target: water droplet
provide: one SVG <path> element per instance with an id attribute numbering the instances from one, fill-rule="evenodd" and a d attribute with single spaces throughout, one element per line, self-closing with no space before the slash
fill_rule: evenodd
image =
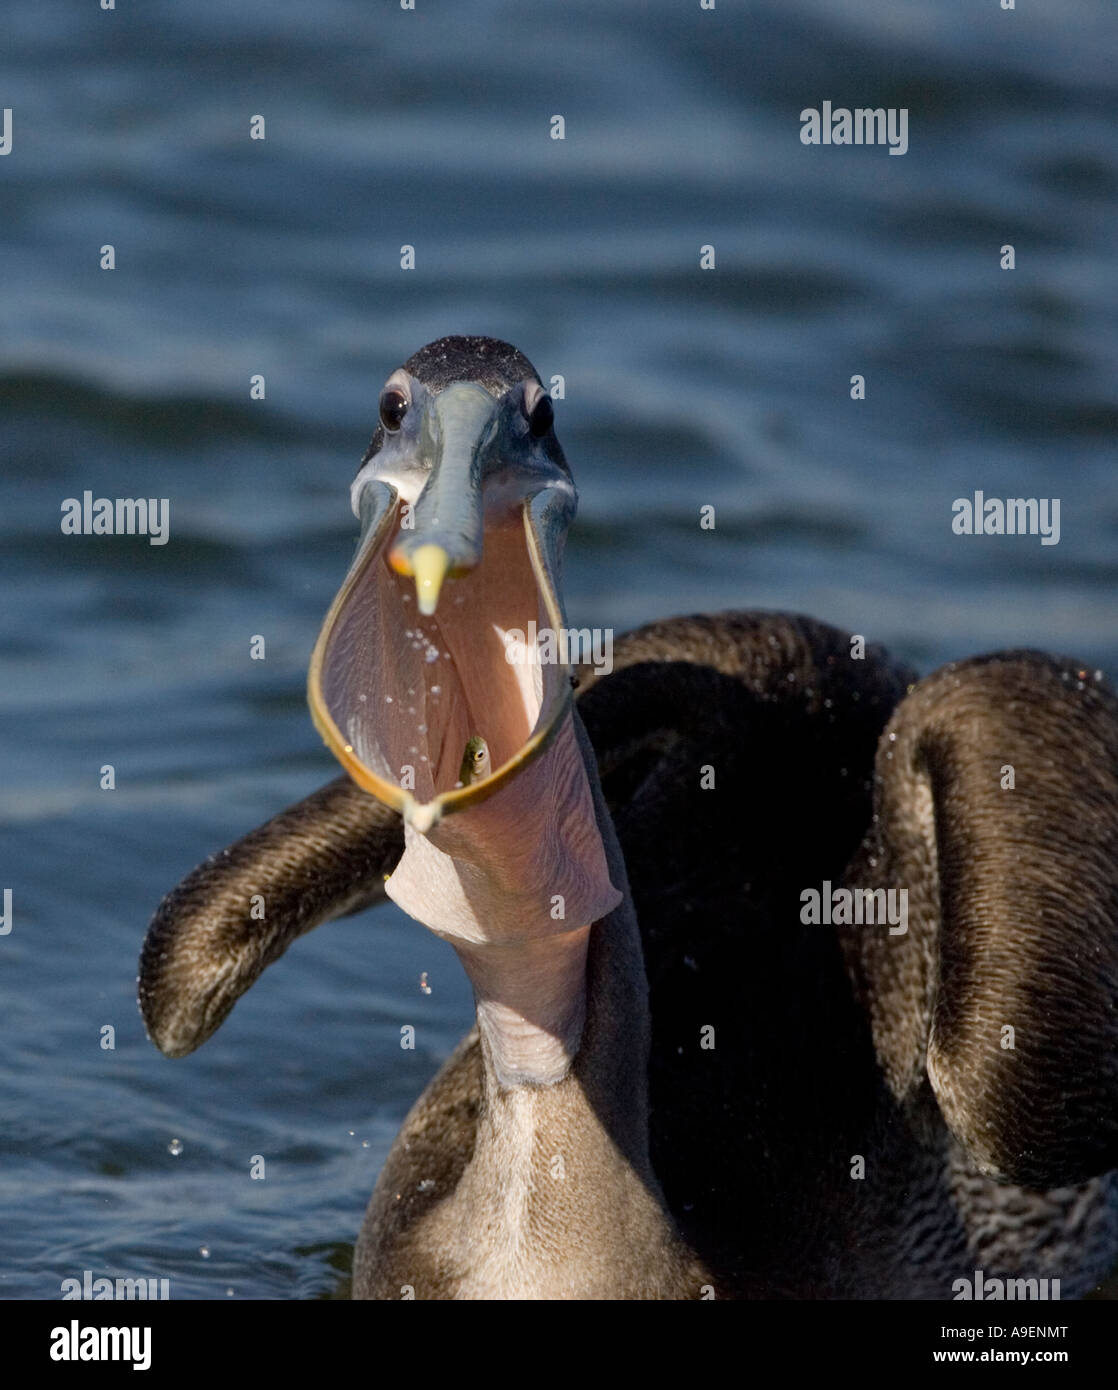
<path id="1" fill-rule="evenodd" d="M 419 985 L 421 992 L 429 996 L 432 992 L 431 988 L 428 982 L 428 972 L 424 971 L 421 975 Z"/>
<path id="2" fill-rule="evenodd" d="M 385 695 L 385 703 L 392 703 L 394 698 L 389 695 Z"/>
<path id="3" fill-rule="evenodd" d="M 368 1149 L 370 1146 L 370 1141 L 366 1140 L 363 1140 L 361 1146 L 364 1149 Z"/>
<path id="4" fill-rule="evenodd" d="M 359 702 L 363 703 L 367 702 L 367 694 L 362 693 L 358 695 Z"/>
<path id="5" fill-rule="evenodd" d="M 435 1180 L 431 1179 L 422 1179 L 417 1185 L 417 1192 L 424 1193 L 434 1190 L 436 1186 Z"/>
<path id="6" fill-rule="evenodd" d="M 424 723 L 422 723 L 417 726 L 417 732 L 421 733 L 426 733 L 428 726 Z"/>
<path id="7" fill-rule="evenodd" d="M 351 1130 L 348 1133 L 349 1137 L 355 1137 L 355 1131 Z"/>
<path id="8" fill-rule="evenodd" d="M 204 1245 L 199 1248 L 199 1254 L 204 1259 L 210 1258 L 210 1248 Z"/>
<path id="9" fill-rule="evenodd" d="M 168 1152 L 173 1156 L 179 1156 L 183 1151 L 184 1146 L 180 1139 L 174 1138 L 168 1145 Z"/>
<path id="10" fill-rule="evenodd" d="M 896 733 L 891 731 L 888 736 L 889 743 L 894 743 L 896 740 Z"/>
<path id="11" fill-rule="evenodd" d="M 437 685 L 433 685 L 430 689 L 430 693 L 434 696 L 440 695 L 441 691 L 441 686 Z"/>

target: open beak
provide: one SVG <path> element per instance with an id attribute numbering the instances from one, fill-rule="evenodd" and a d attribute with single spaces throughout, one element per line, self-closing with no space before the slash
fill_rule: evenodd
<path id="1" fill-rule="evenodd" d="M 571 670 L 563 664 L 539 662 L 530 631 L 565 626 L 558 584 L 564 539 L 574 508 L 573 491 L 546 474 L 504 507 L 486 505 L 485 478 L 504 473 L 498 402 L 473 382 L 450 385 L 430 399 L 416 446 L 429 471 L 413 507 L 406 507 L 394 485 L 374 476 L 365 482 L 357 500 L 362 526 L 357 555 L 325 619 L 309 664 L 308 697 L 315 726 L 353 779 L 424 835 L 444 817 L 490 798 L 545 750 L 571 705 Z M 463 787 L 458 781 L 465 745 L 477 735 L 488 743 L 490 774 Z"/>

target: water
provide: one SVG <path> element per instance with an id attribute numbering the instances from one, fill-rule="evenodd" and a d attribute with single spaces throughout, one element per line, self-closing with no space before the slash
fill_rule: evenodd
<path id="1" fill-rule="evenodd" d="M 312 933 L 260 981 L 198 1055 L 170 1063 L 146 1042 L 134 1002 L 135 959 L 154 904 L 197 861 L 335 773 L 303 706 L 304 672 L 315 632 L 353 551 L 347 493 L 388 371 L 431 337 L 482 331 L 517 342 L 543 373 L 567 378 L 557 425 L 583 494 L 568 554 L 568 608 L 575 623 L 623 628 L 664 614 L 744 605 L 806 611 L 882 641 L 923 668 L 997 646 L 1040 645 L 1118 675 L 1118 482 L 1115 20 L 1108 0 L 1001 11 L 992 0 L 759 0 L 739 6 L 472 3 L 422 0 L 413 14 L 352 0 L 155 3 L 106 13 L 84 0 L 14 8 L 5 21 L 2 104 L 14 108 L 14 151 L 0 162 L 0 397 L 4 403 L 0 743 L 3 884 L 14 888 L 15 930 L 2 939 L 4 1076 L 0 1084 L 0 1296 L 56 1298 L 67 1276 L 168 1276 L 174 1298 L 322 1297 L 343 1293 L 352 1242 L 378 1169 L 406 1109 L 470 1021 L 470 995 L 452 954 L 390 907 Z M 97 495 L 169 497 L 172 542 L 62 537 L 59 504 L 89 488 Z M 910 152 L 801 146 L 799 110 L 823 102 L 910 108 Z M 953 537 L 952 498 L 986 494 L 1062 498 L 1062 541 Z M 716 506 L 717 531 L 698 531 L 699 505 Z M 698 272 L 702 245 L 716 247 L 717 270 Z M 399 270 L 403 244 L 416 246 L 417 271 Z M 849 399 L 852 374 L 866 375 L 866 401 Z M 566 116 L 567 140 L 548 138 L 553 113 Z M 417 1027 L 417 1051 L 399 1049 L 403 1024 Z M 1017 247 L 1017 270 L 998 267 L 1003 243 Z M 266 116 L 266 141 L 247 139 L 256 113 Z M 266 401 L 249 400 L 253 374 L 265 375 Z M 248 659 L 253 635 L 266 637 L 266 661 Z M 116 790 L 99 789 L 102 765 L 116 767 Z M 111 242 L 118 269 L 97 264 Z"/>

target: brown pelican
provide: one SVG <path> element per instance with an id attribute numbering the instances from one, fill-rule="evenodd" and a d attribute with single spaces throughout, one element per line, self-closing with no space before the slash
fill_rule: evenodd
<path id="1" fill-rule="evenodd" d="M 447 338 L 426 347 L 387 379 L 379 425 L 351 490 L 363 538 L 311 658 L 310 701 L 316 724 L 348 773 L 196 868 L 159 906 L 141 954 L 140 1003 L 151 1038 L 171 1057 L 201 1045 L 258 975 L 305 930 L 389 897 L 455 947 L 475 989 L 478 1022 L 415 1104 L 380 1174 L 355 1251 L 354 1296 L 369 1298 L 949 1297 L 975 1279 L 1060 1280 L 1063 1298 L 1086 1293 L 1118 1259 L 1118 701 L 1098 673 L 1035 652 L 1013 651 L 953 664 L 920 681 L 874 647 L 855 660 L 849 636 L 806 618 L 747 612 L 660 621 L 618 639 L 611 673 L 571 672 L 524 635 L 565 628 L 559 564 L 576 497 L 540 377 L 515 348 L 487 338 Z M 462 773 L 474 739 L 485 748 L 477 776 Z M 264 892 L 267 918 L 250 916 L 251 895 Z"/>

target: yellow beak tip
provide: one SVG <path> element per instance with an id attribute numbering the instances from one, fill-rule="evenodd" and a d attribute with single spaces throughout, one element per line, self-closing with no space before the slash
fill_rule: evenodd
<path id="1" fill-rule="evenodd" d="M 450 566 L 450 557 L 442 547 L 431 543 L 418 548 L 411 557 L 419 612 L 426 617 L 435 614 L 442 584 Z"/>

